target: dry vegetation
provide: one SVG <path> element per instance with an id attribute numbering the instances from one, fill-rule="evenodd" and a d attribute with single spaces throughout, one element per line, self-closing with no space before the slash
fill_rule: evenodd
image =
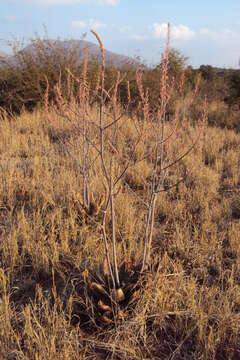
<path id="1" fill-rule="evenodd" d="M 3 113 L 0 125 L 0 169 L 1 173 L 0 208 L 0 359 L 199 359 L 240 359 L 240 192 L 239 156 L 240 136 L 233 131 L 207 127 L 203 139 L 199 136 L 203 128 L 190 123 L 186 112 L 164 124 L 165 137 L 173 139 L 163 151 L 165 164 L 176 159 L 195 144 L 195 149 L 169 169 L 161 179 L 162 191 L 155 199 L 154 226 L 152 230 L 151 260 L 141 272 L 144 247 L 146 240 L 145 233 L 153 185 L 152 178 L 159 179 L 158 170 L 154 168 L 155 159 L 155 142 L 158 125 L 152 118 L 148 105 L 148 95 L 141 87 L 141 79 L 138 73 L 138 84 L 142 99 L 143 118 L 129 117 L 126 113 L 116 122 L 122 110 L 117 104 L 117 79 L 107 105 L 102 101 L 104 93 L 100 94 L 103 124 L 99 127 L 99 110 L 96 104 L 90 108 L 84 74 L 78 104 L 72 100 L 69 104 L 62 99 L 60 85 L 56 89 L 58 105 L 50 107 L 47 102 L 45 109 L 10 119 Z M 108 243 L 115 241 L 121 289 L 124 293 L 124 299 L 113 298 L 114 287 L 105 254 L 104 231 L 106 230 Z M 104 174 L 101 146 L 101 130 L 104 126 L 105 162 L 109 167 L 109 180 Z M 109 205 L 111 195 L 114 200 L 114 215 Z M 113 190 L 110 179 L 120 178 Z M 189 106 L 193 95 L 187 95 L 185 103 Z M 176 108 L 183 100 L 175 102 Z M 115 234 L 112 226 L 115 219 Z M 165 114 L 160 114 L 161 122 Z"/>

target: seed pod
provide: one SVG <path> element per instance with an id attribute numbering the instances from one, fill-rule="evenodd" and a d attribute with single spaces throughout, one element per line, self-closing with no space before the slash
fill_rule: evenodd
<path id="1" fill-rule="evenodd" d="M 112 315 L 108 312 L 106 312 L 103 316 L 102 314 L 101 320 L 106 324 L 112 324 L 113 322 L 114 321 L 107 316 Z"/>
<path id="2" fill-rule="evenodd" d="M 91 284 L 91 288 L 94 292 L 95 289 L 95 291 L 104 295 L 106 295 L 106 292 L 102 285 L 98 284 L 99 283 L 92 282 Z"/>
<path id="3" fill-rule="evenodd" d="M 122 302 L 125 298 L 125 296 L 123 291 L 120 287 L 119 289 L 115 290 L 114 297 L 115 301 L 118 302 Z"/>
<path id="4" fill-rule="evenodd" d="M 105 313 L 106 312 L 111 312 L 112 310 L 110 306 L 105 304 L 104 304 L 102 300 L 99 300 L 98 303 L 98 308 Z"/>

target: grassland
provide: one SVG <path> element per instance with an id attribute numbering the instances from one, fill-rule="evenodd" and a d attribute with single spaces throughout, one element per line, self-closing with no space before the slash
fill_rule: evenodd
<path id="1" fill-rule="evenodd" d="M 102 202 L 103 185 L 100 178 L 101 164 L 97 159 L 92 167 L 89 185 L 93 210 L 89 213 L 83 209 L 81 195 L 82 182 L 78 159 L 82 158 L 81 136 L 74 131 L 74 120 L 68 122 L 51 111 L 51 122 L 44 111 L 37 111 L 31 114 L 23 113 L 20 117 L 9 119 L 3 115 L 0 124 L 0 188 L 0 359 L 7 359 L 176 359 L 240 359 L 240 181 L 239 164 L 240 135 L 233 131 L 210 127 L 206 128 L 197 159 L 192 153 L 184 162 L 194 161 L 195 165 L 185 182 L 180 183 L 178 187 L 160 194 L 156 207 L 156 222 L 154 226 L 151 268 L 142 278 L 136 278 L 136 269 L 141 260 L 143 246 L 144 218 L 146 212 L 145 201 L 149 194 L 148 188 L 149 164 L 146 159 L 127 171 L 116 196 L 117 242 L 117 252 L 121 263 L 120 274 L 122 281 L 128 284 L 140 283 L 130 294 L 127 302 L 119 305 L 121 309 L 109 324 L 105 322 L 98 308 L 95 294 L 91 285 L 93 280 L 99 283 L 104 276 L 104 246 L 98 225 Z M 189 123 L 180 141 L 180 148 L 184 148 L 195 129 Z M 123 123 L 127 135 L 134 131 L 132 120 L 126 117 Z M 184 167 L 185 162 L 175 168 L 171 177 L 177 178 Z M 112 220 L 107 216 L 107 228 Z M 92 109 L 92 119 L 97 116 Z M 123 146 L 119 151 L 126 151 Z"/>

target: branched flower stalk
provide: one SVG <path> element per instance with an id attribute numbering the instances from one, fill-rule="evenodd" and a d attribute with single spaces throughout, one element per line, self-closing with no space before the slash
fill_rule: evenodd
<path id="1" fill-rule="evenodd" d="M 118 89 L 120 84 L 123 80 L 118 72 L 114 85 L 108 91 L 104 88 L 105 68 L 105 58 L 103 45 L 99 36 L 96 32 L 92 30 L 93 35 L 95 36 L 100 46 L 102 63 L 101 80 L 99 102 L 100 100 L 98 124 L 99 134 L 99 141 L 100 145 L 99 149 L 99 153 L 101 161 L 102 173 L 105 180 L 104 184 L 105 190 L 105 201 L 102 220 L 101 224 L 103 240 L 104 240 L 108 268 L 115 291 L 115 301 L 121 301 L 124 299 L 124 295 L 119 278 L 118 258 L 116 242 L 116 235 L 117 229 L 115 209 L 115 202 L 116 190 L 119 183 L 123 178 L 128 169 L 134 162 L 134 156 L 136 149 L 140 144 L 143 132 L 143 128 L 138 130 L 138 134 L 132 145 L 127 159 L 119 158 L 118 146 L 120 134 L 120 128 L 119 124 L 124 114 L 120 110 L 118 104 Z M 110 236 L 107 235 L 106 226 L 106 217 L 108 210 L 110 214 L 111 232 Z M 128 94 L 128 103 L 125 111 L 127 111 L 131 98 L 129 83 L 127 88 Z M 109 239 L 112 247 L 112 255 L 113 267 L 111 264 L 109 248 Z M 108 148 L 108 156 L 105 155 L 105 148 Z M 109 100 L 109 106 L 106 105 L 106 100 Z"/>
<path id="2" fill-rule="evenodd" d="M 184 177 L 180 178 L 175 184 L 167 187 L 164 186 L 165 180 L 168 174 L 168 170 L 189 155 L 193 150 L 195 153 L 202 133 L 205 127 L 207 119 L 207 103 L 205 98 L 204 102 L 201 125 L 191 146 L 181 155 L 176 160 L 170 161 L 168 156 L 169 150 L 172 145 L 179 135 L 177 131 L 181 112 L 184 118 L 185 116 L 185 109 L 184 102 L 182 102 L 182 110 L 176 105 L 175 114 L 175 119 L 173 129 L 169 136 L 165 136 L 166 120 L 166 112 L 167 106 L 171 98 L 171 92 L 174 86 L 174 80 L 170 81 L 168 77 L 169 52 L 170 40 L 170 24 L 168 24 L 168 31 L 166 49 L 165 54 L 162 55 L 161 84 L 161 89 L 159 101 L 159 108 L 157 118 L 157 135 L 154 140 L 155 154 L 155 158 L 152 170 L 151 179 L 151 191 L 145 227 L 144 244 L 141 271 L 143 273 L 149 269 L 151 253 L 155 216 L 156 202 L 160 193 L 168 190 L 177 186 L 180 182 L 184 181 L 191 172 L 194 166 L 194 162 L 186 172 Z M 138 74 L 138 80 L 137 82 L 141 99 L 142 99 L 144 112 L 146 112 L 146 104 L 147 98 L 144 94 L 142 83 Z M 182 94 L 184 83 L 184 72 L 183 72 L 180 81 L 179 90 Z M 197 92 L 199 83 L 199 78 L 193 92 L 190 103 L 192 102 Z"/>
<path id="3" fill-rule="evenodd" d="M 199 83 L 199 79 L 189 101 L 185 101 L 183 93 L 184 85 L 184 70 L 182 74 L 178 85 L 174 78 L 169 79 L 170 26 L 169 24 L 166 51 L 162 56 L 160 82 L 160 90 L 157 117 L 152 116 L 149 97 L 150 97 L 149 89 L 144 89 L 141 71 L 136 70 L 136 81 L 140 96 L 143 119 L 132 119 L 135 129 L 135 133 L 130 141 L 126 141 L 126 132 L 121 129 L 123 117 L 128 111 L 131 100 L 130 84 L 127 81 L 127 103 L 125 108 L 119 106 L 118 101 L 119 86 L 124 80 L 119 71 L 110 89 L 105 89 L 105 57 L 104 48 L 100 36 L 92 29 L 92 33 L 96 38 L 100 47 L 101 57 L 101 67 L 95 88 L 93 93 L 98 103 L 98 115 L 97 120 L 91 120 L 89 109 L 91 105 L 87 80 L 87 48 L 85 54 L 81 77 L 77 79 L 68 69 L 68 94 L 72 94 L 70 78 L 79 85 L 78 104 L 78 111 L 69 101 L 65 101 L 61 91 L 61 75 L 56 90 L 56 101 L 59 108 L 64 110 L 63 118 L 71 121 L 72 115 L 79 120 L 75 130 L 81 135 L 81 174 L 83 181 L 82 196 L 84 209 L 89 207 L 89 172 L 92 165 L 90 158 L 90 147 L 96 152 L 95 160 L 100 158 L 101 170 L 99 176 L 104 189 L 104 198 L 99 225 L 105 249 L 106 262 L 115 301 L 120 303 L 125 297 L 119 275 L 119 258 L 117 250 L 117 239 L 118 223 L 116 218 L 115 203 L 120 184 L 124 182 L 125 176 L 130 168 L 134 168 L 136 164 L 144 160 L 151 166 L 150 183 L 150 195 L 147 204 L 146 219 L 144 223 L 143 252 L 140 273 L 144 274 L 150 267 L 151 253 L 155 220 L 156 204 L 160 193 L 175 187 L 189 176 L 194 166 L 194 161 L 185 172 L 184 176 L 180 178 L 173 184 L 166 186 L 166 182 L 170 169 L 178 164 L 192 152 L 197 156 L 197 148 L 207 120 L 207 104 L 205 99 L 203 109 L 201 124 L 189 148 L 173 158 L 171 152 L 185 127 L 186 107 L 191 105 L 197 93 Z M 168 106 L 172 99 L 175 107 L 172 121 L 167 118 Z M 180 101 L 174 98 L 176 91 L 180 97 Z M 46 99 L 48 94 L 48 82 L 46 88 Z M 95 131 L 90 130 L 92 125 Z M 146 205 L 145 198 L 143 202 Z"/>

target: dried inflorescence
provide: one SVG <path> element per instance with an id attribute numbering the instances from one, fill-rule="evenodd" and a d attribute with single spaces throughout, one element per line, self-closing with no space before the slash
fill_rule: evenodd
<path id="1" fill-rule="evenodd" d="M 97 220 L 104 244 L 106 260 L 111 287 L 121 294 L 121 301 L 124 297 L 124 292 L 122 288 L 122 281 L 119 275 L 119 257 L 117 248 L 118 228 L 119 228 L 116 207 L 117 196 L 126 182 L 125 179 L 130 170 L 133 171 L 141 161 L 149 161 L 150 169 L 148 176 L 147 185 L 142 183 L 142 188 L 148 188 L 149 192 L 143 202 L 146 207 L 146 215 L 143 222 L 143 246 L 142 253 L 140 257 L 139 272 L 143 275 L 151 266 L 150 261 L 155 220 L 156 204 L 160 193 L 165 192 L 177 186 L 191 174 L 198 155 L 198 145 L 207 121 L 207 105 L 206 98 L 203 104 L 201 123 L 188 149 L 181 144 L 181 138 L 186 128 L 186 114 L 196 95 L 199 84 L 199 78 L 188 102 L 184 98 L 184 69 L 178 82 L 169 76 L 170 30 L 169 26 L 165 53 L 162 56 L 160 79 L 160 88 L 158 104 L 158 111 L 152 112 L 150 106 L 150 94 L 148 88 L 144 89 L 142 74 L 140 70 L 136 70 L 136 82 L 140 97 L 140 105 L 142 109 L 143 119 L 132 119 L 133 129 L 130 137 L 124 129 L 124 117 L 128 116 L 127 111 L 131 102 L 131 96 L 129 82 L 127 82 L 127 107 L 120 107 L 118 99 L 120 86 L 125 79 L 118 71 L 111 87 L 107 90 L 105 86 L 105 57 L 104 48 L 100 36 L 96 32 L 92 31 L 99 44 L 101 55 L 101 70 L 94 93 L 98 104 L 98 118 L 92 119 L 90 115 L 91 102 L 89 85 L 87 81 L 88 61 L 88 51 L 86 47 L 81 76 L 77 77 L 68 70 L 68 96 L 64 97 L 61 87 L 61 74 L 56 89 L 56 102 L 59 115 L 70 123 L 72 118 L 79 119 L 79 123 L 75 127 L 81 139 L 80 145 L 81 157 L 79 164 L 82 181 L 82 199 L 81 203 L 87 217 L 91 217 L 89 210 L 91 206 L 90 200 L 94 191 L 92 187 L 90 191 L 91 175 L 98 163 L 99 178 L 102 184 L 103 192 L 100 215 Z M 194 160 L 185 170 L 183 176 L 179 177 L 173 182 L 168 182 L 169 172 L 187 157 L 192 151 L 195 155 Z M 174 105 L 173 119 L 167 119 L 168 107 L 171 100 Z M 78 86 L 78 96 L 77 101 L 69 96 L 72 92 L 73 83 Z M 177 92 L 180 96 L 180 100 L 174 97 Z M 49 90 L 47 82 L 46 99 Z"/>

